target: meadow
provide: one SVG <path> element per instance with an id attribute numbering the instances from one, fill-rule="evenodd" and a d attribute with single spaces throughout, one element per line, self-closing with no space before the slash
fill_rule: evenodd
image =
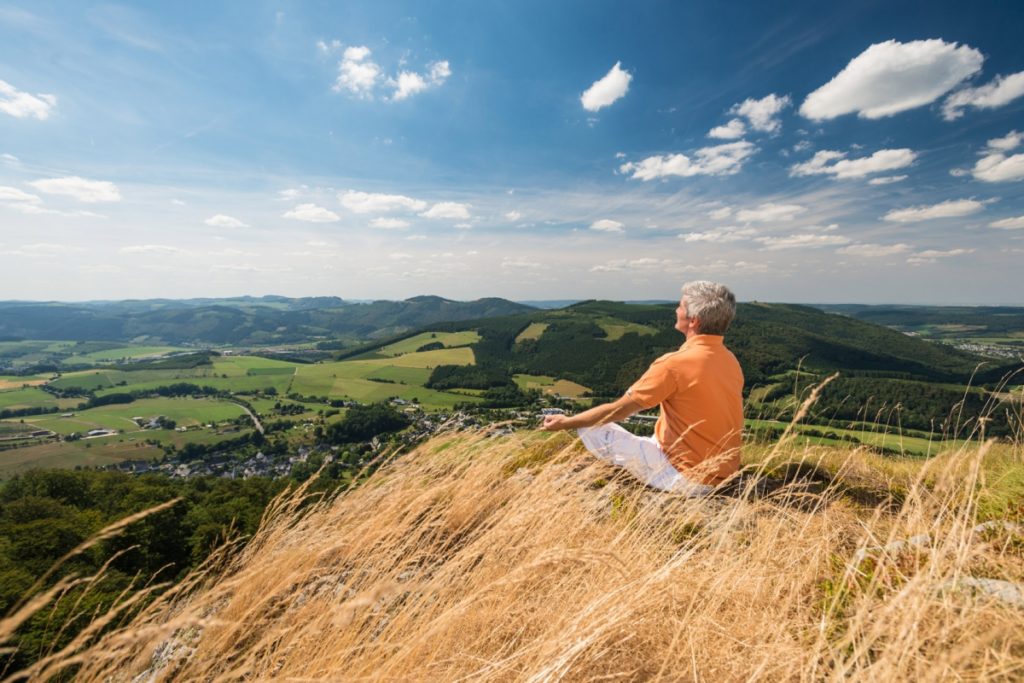
<path id="1" fill-rule="evenodd" d="M 306 499 L 301 488 L 272 502 L 258 532 L 244 545 L 232 544 L 128 621 L 129 600 L 95 623 L 121 623 L 108 631 L 87 630 L 65 649 L 44 658 L 22 675 L 40 679 L 74 669 L 76 680 L 349 680 L 622 681 L 1019 680 L 1024 674 L 1024 532 L 1019 502 L 1024 496 L 1024 455 L 1019 444 L 978 444 L 943 451 L 931 459 L 882 458 L 868 451 L 783 443 L 744 449 L 744 478 L 728 494 L 694 499 L 652 491 L 589 455 L 571 435 L 522 432 L 494 439 L 468 434 L 442 435 L 386 465 L 363 484 L 330 497 Z M 47 609 L 59 589 L 24 610 Z M 24 614 L 2 625 L 9 633 Z"/>

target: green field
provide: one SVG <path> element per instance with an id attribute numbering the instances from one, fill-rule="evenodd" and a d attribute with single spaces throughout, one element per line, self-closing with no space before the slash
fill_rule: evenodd
<path id="1" fill-rule="evenodd" d="M 415 352 L 424 345 L 437 342 L 442 343 L 446 348 L 469 345 L 480 341 L 480 336 L 475 330 L 458 332 L 425 332 L 380 348 L 375 350 L 375 353 L 385 356 L 397 356 Z"/>
<path id="2" fill-rule="evenodd" d="M 625 321 L 617 318 L 609 317 L 604 317 L 595 321 L 606 333 L 605 341 L 615 341 L 619 339 L 627 333 L 635 333 L 641 335 L 653 335 L 658 332 L 655 328 L 645 325 Z"/>
<path id="3" fill-rule="evenodd" d="M 539 339 L 549 326 L 547 323 L 534 322 L 531 323 L 515 338 L 514 343 L 519 343 L 526 340 L 530 340 Z"/>
<path id="4" fill-rule="evenodd" d="M 139 399 L 129 404 L 102 406 L 83 411 L 76 411 L 72 417 L 62 417 L 54 414 L 22 418 L 26 423 L 64 435 L 77 432 L 82 433 L 95 429 L 113 429 L 146 434 L 131 418 L 136 417 L 152 418 L 161 415 L 176 422 L 179 426 L 186 427 L 231 420 L 245 413 L 237 404 L 211 399 L 169 398 Z"/>
<path id="5" fill-rule="evenodd" d="M 105 363 L 122 360 L 129 360 L 154 356 L 161 356 L 169 353 L 186 350 L 179 347 L 163 346 L 146 346 L 126 345 L 126 346 L 80 354 L 75 354 L 73 348 L 63 349 L 73 353 L 62 362 L 67 364 L 88 363 Z"/>
<path id="6" fill-rule="evenodd" d="M 77 466 L 86 467 L 95 467 L 108 465 L 127 460 L 148 460 L 162 457 L 163 453 L 161 449 L 145 443 L 140 439 L 109 440 L 100 447 L 98 439 L 72 442 L 50 442 L 36 446 L 8 450 L 0 453 L 0 479 L 7 479 L 16 474 L 35 468 L 57 468 L 70 469 Z"/>
<path id="7" fill-rule="evenodd" d="M 558 380 L 549 376 L 538 375 L 516 374 L 512 378 L 521 389 L 539 389 L 546 393 L 557 394 L 564 397 L 579 398 L 584 392 L 589 392 L 590 388 L 568 380 Z"/>
<path id="8" fill-rule="evenodd" d="M 802 424 L 795 428 L 798 434 L 805 429 L 824 433 L 831 432 L 841 437 L 845 435 L 855 437 L 863 444 L 883 448 L 895 449 L 910 455 L 920 456 L 933 455 L 943 451 L 960 447 L 964 441 L 932 439 L 902 433 L 897 430 L 880 425 L 869 425 L 862 429 L 846 429 L 824 425 Z M 748 427 L 768 426 L 785 428 L 788 423 L 774 420 L 749 419 L 745 421 Z M 824 443 L 828 444 L 845 443 L 840 440 L 824 439 L 819 437 L 805 436 L 812 443 Z"/>
<path id="9" fill-rule="evenodd" d="M 38 388 L 30 387 L 0 391 L 0 409 L 16 409 L 40 407 L 50 407 L 59 405 L 56 398 L 48 393 Z M 75 404 L 80 403 L 76 399 Z"/>

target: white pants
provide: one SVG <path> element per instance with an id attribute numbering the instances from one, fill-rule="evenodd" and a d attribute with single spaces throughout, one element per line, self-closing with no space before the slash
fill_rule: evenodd
<path id="1" fill-rule="evenodd" d="M 691 481 L 672 466 L 667 457 L 654 437 L 642 437 L 634 435 L 617 424 L 611 424 L 578 429 L 578 434 L 588 450 L 601 460 L 622 468 L 647 485 L 661 490 L 676 492 L 692 497 L 705 495 L 711 491 L 713 487 Z"/>

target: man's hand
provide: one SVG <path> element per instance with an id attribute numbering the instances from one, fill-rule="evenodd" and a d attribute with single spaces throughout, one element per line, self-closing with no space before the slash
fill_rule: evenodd
<path id="1" fill-rule="evenodd" d="M 552 414 L 550 415 L 545 415 L 542 429 L 546 431 L 559 431 L 569 429 L 568 420 L 567 416 L 559 414 Z"/>

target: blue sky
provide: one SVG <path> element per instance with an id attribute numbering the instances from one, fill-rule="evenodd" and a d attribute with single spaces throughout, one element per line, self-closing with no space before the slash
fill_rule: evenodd
<path id="1" fill-rule="evenodd" d="M 1019 264 L 1024 255 L 1024 4 L 1007 2 L 703 3 L 657 2 L 422 2 L 4 3 L 0 13 L 0 298 L 63 300 L 277 294 L 399 299 L 428 292 L 459 299 L 673 298 L 686 279 L 718 279 L 732 285 L 740 299 L 773 301 L 1024 304 Z"/>

